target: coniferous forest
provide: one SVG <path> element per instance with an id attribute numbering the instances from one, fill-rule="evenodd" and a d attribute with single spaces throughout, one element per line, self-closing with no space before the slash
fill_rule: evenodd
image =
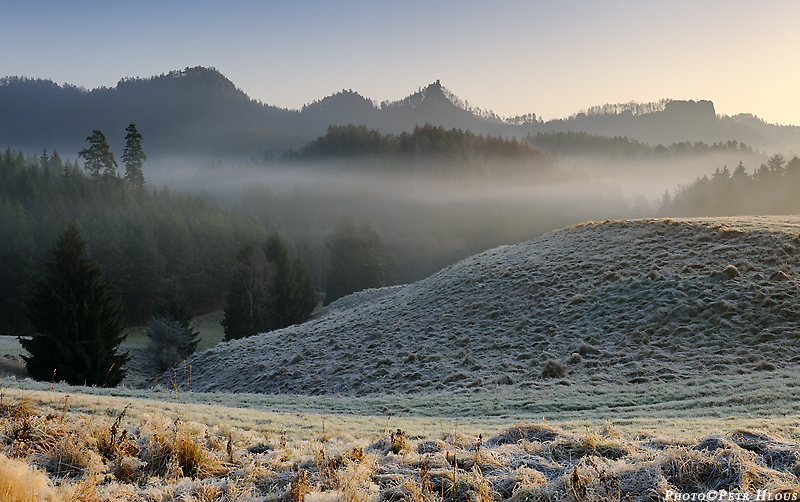
<path id="1" fill-rule="evenodd" d="M 247 241 L 263 240 L 265 233 L 262 225 L 244 219 L 236 209 L 227 210 L 202 198 L 177 193 L 167 188 L 141 186 L 126 180 L 109 160 L 110 168 L 86 171 L 75 161 L 65 160 L 55 151 L 34 157 L 7 148 L 0 156 L 0 234 L 7 237 L 0 242 L 0 331 L 7 333 L 26 333 L 31 329 L 21 307 L 31 284 L 42 277 L 52 244 L 70 222 L 75 222 L 90 243 L 88 253 L 103 266 L 113 289 L 122 299 L 123 314 L 126 324 L 145 321 L 161 289 L 168 280 L 178 281 L 196 309 L 219 305 L 228 282 L 229 269 L 240 246 Z"/>
<path id="2" fill-rule="evenodd" d="M 673 193 L 665 192 L 660 203 L 660 212 L 666 216 L 729 216 L 751 214 L 797 214 L 800 210 L 800 201 L 796 196 L 800 187 L 800 158 L 796 156 L 787 161 L 783 155 L 775 154 L 749 174 L 746 166 L 741 162 L 732 170 L 726 166 L 716 169 L 711 178 L 707 176 L 698 177 L 692 184 L 679 186 Z"/>

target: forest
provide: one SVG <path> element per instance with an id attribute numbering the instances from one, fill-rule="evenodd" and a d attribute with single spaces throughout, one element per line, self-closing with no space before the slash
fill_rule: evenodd
<path id="1" fill-rule="evenodd" d="M 574 131 L 560 132 L 553 131 L 548 133 L 539 132 L 535 135 L 528 134 L 524 140 L 538 149 L 564 156 L 571 155 L 604 156 L 620 158 L 665 158 L 714 152 L 741 152 L 745 154 L 754 154 L 753 149 L 747 145 L 734 140 L 715 142 L 710 144 L 700 141 L 691 142 L 687 141 L 672 143 L 667 146 L 660 144 L 654 146 L 623 136 L 610 137 Z"/>
<path id="2" fill-rule="evenodd" d="M 581 133 L 547 133 L 516 140 L 427 124 L 400 134 L 384 134 L 363 125 L 330 126 L 326 134 L 283 157 L 243 170 L 219 165 L 210 170 L 199 189 L 160 187 L 142 176 L 143 150 L 132 173 L 130 167 L 136 156 L 126 149 L 121 158 L 126 170 L 123 176 L 109 148 L 94 150 L 103 134 L 96 130 L 81 155 L 82 161 L 65 159 L 55 150 L 30 156 L 9 147 L 0 154 L 0 234 L 10 237 L 0 242 L 0 332 L 20 334 L 31 331 L 23 306 L 32 284 L 41 277 L 53 243 L 69 222 L 75 222 L 89 243 L 89 254 L 103 266 L 113 292 L 121 297 L 124 322 L 129 325 L 145 324 L 166 286 L 176 284 L 186 294 L 195 312 L 222 309 L 231 290 L 231 272 L 241 265 L 242 249 L 261 245 L 273 230 L 283 235 L 291 255 L 307 262 L 319 297 L 326 303 L 356 288 L 417 281 L 469 255 L 500 245 L 523 241 L 550 230 L 589 219 L 649 216 L 647 205 L 632 207 L 612 185 L 584 175 L 558 172 L 558 157 L 564 155 L 674 159 L 720 151 L 754 160 L 753 149 L 736 141 L 708 144 L 700 142 L 654 147 L 622 137 L 609 138 Z M 732 172 L 722 167 L 711 179 L 703 177 L 664 196 L 656 206 L 664 216 L 787 212 L 800 209 L 790 196 L 798 181 L 798 160 L 774 156 L 749 176 L 742 164 Z M 348 278 L 330 271 L 332 263 L 341 262 L 330 244 L 337 228 L 351 237 L 345 256 L 354 256 L 359 242 L 377 242 L 382 270 L 379 279 L 361 280 L 339 291 Z M 219 186 L 229 180 L 237 180 L 226 196 Z M 375 273 L 365 270 L 353 272 L 375 278 Z"/>
<path id="3" fill-rule="evenodd" d="M 90 243 L 89 253 L 103 266 L 115 292 L 121 296 L 126 323 L 135 323 L 145 319 L 162 286 L 169 280 L 178 281 L 197 309 L 216 308 L 220 305 L 228 280 L 229 269 L 238 249 L 243 243 L 263 239 L 266 231 L 261 223 L 243 218 L 236 208 L 229 210 L 203 198 L 178 193 L 167 187 L 140 187 L 135 193 L 121 176 L 113 172 L 102 173 L 98 176 L 85 172 L 78 162 L 62 159 L 58 152 L 43 151 L 39 156 L 27 156 L 8 147 L 0 156 L 0 234 L 6 237 L 0 243 L 0 331 L 7 333 L 25 333 L 29 328 L 22 309 L 22 302 L 31 284 L 40 278 L 52 244 L 70 221 L 76 222 Z"/>
<path id="4" fill-rule="evenodd" d="M 545 169 L 549 160 L 549 155 L 528 143 L 519 141 L 515 138 L 505 139 L 498 136 L 475 134 L 468 130 L 449 129 L 427 123 L 422 126 L 418 125 L 410 132 L 382 135 L 377 129 L 368 129 L 365 125 L 329 126 L 326 134 L 311 142 L 298 151 L 287 154 L 286 159 L 309 160 L 346 158 L 352 161 L 366 161 L 371 165 L 378 163 L 384 167 L 402 170 L 415 169 L 425 171 L 436 168 L 447 174 L 460 176 L 470 172 L 486 172 L 524 164 L 527 171 L 535 171 Z"/>
<path id="5" fill-rule="evenodd" d="M 706 175 L 699 177 L 691 184 L 679 186 L 672 194 L 665 192 L 660 203 L 660 213 L 666 216 L 723 216 L 769 214 L 800 214 L 800 200 L 796 197 L 800 189 L 800 157 L 795 156 L 787 161 L 783 155 L 775 154 L 749 174 L 747 168 L 741 162 L 732 170 L 726 166 L 716 169 L 710 178 Z"/>
<path id="6" fill-rule="evenodd" d="M 380 218 L 380 214 L 361 214 L 358 220 L 348 217 L 350 211 L 358 212 L 352 203 L 333 212 L 330 207 L 340 206 L 343 195 L 293 190 L 289 195 L 272 193 L 266 186 L 256 184 L 241 192 L 235 205 L 220 206 L 209 192 L 200 196 L 148 184 L 141 170 L 147 158 L 141 145 L 142 136 L 131 123 L 119 166 L 103 132 L 96 130 L 86 140 L 88 146 L 79 153 L 83 161 L 63 159 L 57 151 L 28 155 L 8 147 L 0 156 L 0 234 L 10 237 L 0 242 L 0 332 L 20 334 L 32 330 L 23 308 L 33 284 L 41 279 L 53 243 L 70 222 L 75 223 L 89 244 L 88 254 L 103 267 L 113 294 L 121 297 L 124 322 L 129 325 L 146 323 L 165 288 L 177 286 L 185 293 L 196 312 L 223 307 L 231 286 L 231 271 L 241 267 L 243 250 L 262 243 L 270 230 L 279 231 L 287 238 L 291 254 L 311 264 L 312 283 L 319 294 L 329 290 L 327 302 L 360 288 L 393 283 L 395 265 L 399 265 L 399 280 L 413 280 L 451 262 L 454 252 L 467 253 L 475 249 L 449 233 L 443 256 L 442 243 L 415 242 L 398 224 L 393 227 L 394 244 L 412 242 L 411 248 L 386 247 L 379 228 L 367 216 Z M 546 160 L 546 154 L 524 143 L 427 125 L 396 137 L 357 126 L 336 127 L 289 158 L 289 169 L 293 161 L 359 156 L 372 164 L 382 155 L 402 159 L 424 152 L 422 175 L 439 173 L 442 165 L 454 171 L 492 159 Z M 495 221 L 491 218 L 476 226 L 477 215 L 466 224 L 477 237 Z M 353 257 L 362 257 L 365 244 L 377 261 L 366 259 L 354 264 Z M 439 208 L 434 224 L 453 209 Z M 479 213 L 486 207 L 478 203 L 472 212 Z M 430 212 L 418 215 L 419 220 L 429 218 Z M 481 238 L 497 239 L 489 231 Z M 425 232 L 436 233 L 440 230 L 425 228 Z"/>

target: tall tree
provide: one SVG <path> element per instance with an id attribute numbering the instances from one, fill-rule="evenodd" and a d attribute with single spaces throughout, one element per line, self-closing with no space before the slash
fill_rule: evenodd
<path id="1" fill-rule="evenodd" d="M 272 295 L 274 299 L 271 318 L 271 329 L 279 329 L 306 321 L 317 305 L 317 295 L 313 283 L 313 275 L 309 266 L 302 258 L 298 257 L 293 260 L 290 259 L 288 249 L 285 242 L 277 232 L 273 232 L 267 239 L 264 245 L 264 253 L 267 260 L 274 264 L 276 272 L 272 290 Z"/>
<path id="2" fill-rule="evenodd" d="M 302 258 L 290 259 L 287 245 L 278 233 L 273 233 L 266 240 L 260 250 L 250 245 L 244 246 L 240 252 L 235 266 L 223 322 L 227 340 L 249 336 L 259 333 L 283 328 L 306 321 L 318 302 L 311 269 Z"/>
<path id="3" fill-rule="evenodd" d="M 126 142 L 123 152 L 122 158 L 126 168 L 125 179 L 128 190 L 135 195 L 143 194 L 145 189 L 145 179 L 142 170 L 143 163 L 147 158 L 141 146 L 142 136 L 137 130 L 135 124 L 131 123 L 126 129 L 128 133 L 125 138 Z"/>
<path id="4" fill-rule="evenodd" d="M 380 235 L 374 223 L 366 219 L 358 226 L 351 217 L 343 216 L 337 223 L 325 242 L 329 252 L 330 270 L 328 274 L 326 286 L 326 302 L 329 303 L 339 298 L 360 290 L 390 285 L 393 281 L 392 258 L 388 247 Z"/>
<path id="5" fill-rule="evenodd" d="M 89 147 L 84 149 L 79 152 L 79 156 L 84 159 L 84 169 L 90 172 L 92 177 L 96 180 L 97 191 L 99 192 L 99 185 L 101 177 L 101 169 L 104 176 L 108 176 L 115 175 L 118 165 L 103 133 L 98 130 L 93 130 L 92 135 L 86 138 L 86 142 L 90 143 Z"/>
<path id="6" fill-rule="evenodd" d="M 263 247 L 266 259 L 275 266 L 275 278 L 272 288 L 273 301 L 271 320 L 272 329 L 279 329 L 297 323 L 297 315 L 296 311 L 298 298 L 295 270 L 290 259 L 287 247 L 284 241 L 277 232 L 273 232 L 266 240 Z"/>
<path id="7" fill-rule="evenodd" d="M 296 257 L 293 263 L 297 287 L 297 322 L 304 322 L 311 315 L 318 305 L 319 299 L 314 282 L 313 272 L 307 262 L 300 257 Z"/>
<path id="8" fill-rule="evenodd" d="M 84 257 L 87 243 L 76 226 L 70 223 L 53 247 L 54 262 L 45 264 L 46 271 L 44 280 L 35 284 L 31 295 L 26 302 L 27 314 L 37 333 L 29 339 L 20 338 L 20 342 L 30 355 L 24 358 L 29 373 L 37 380 L 62 380 L 74 385 L 91 385 L 116 386 L 126 375 L 125 365 L 131 356 L 117 352 L 125 337 L 119 317 L 121 310 L 120 299 L 108 295 L 108 283 L 103 280 L 103 269 L 94 261 Z"/>
<path id="9" fill-rule="evenodd" d="M 231 340 L 251 336 L 260 332 L 269 331 L 269 317 L 272 304 L 271 287 L 275 277 L 275 266 L 267 261 L 263 251 L 250 244 L 245 244 L 238 252 L 237 259 L 232 271 L 232 279 L 222 323 L 225 334 L 225 340 Z"/>

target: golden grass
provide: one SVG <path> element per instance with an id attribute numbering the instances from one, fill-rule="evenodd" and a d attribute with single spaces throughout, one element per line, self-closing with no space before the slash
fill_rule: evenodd
<path id="1" fill-rule="evenodd" d="M 58 500 L 49 479 L 45 474 L 29 465 L 25 462 L 9 458 L 5 454 L 0 454 L 0 500 L 7 502 L 41 502 Z"/>
<path id="2" fill-rule="evenodd" d="M 776 429 L 733 427 L 726 433 L 715 432 L 702 437 L 636 433 L 633 428 L 608 423 L 578 426 L 568 423 L 526 422 L 475 431 L 476 422 L 466 431 L 457 426 L 428 432 L 423 438 L 396 426 L 402 420 L 385 421 L 382 431 L 352 434 L 340 430 L 327 415 L 324 426 L 304 421 L 304 431 L 261 428 L 257 422 L 233 424 L 202 424 L 202 406 L 145 400 L 130 400 L 122 407 L 120 397 L 73 394 L 65 400 L 59 392 L 6 389 L 0 397 L 0 501 L 150 501 L 399 502 L 534 500 L 644 501 L 665 499 L 668 493 L 705 493 L 713 489 L 739 493 L 800 494 L 800 445 Z M 227 407 L 228 416 L 235 417 L 238 410 Z M 415 418 L 407 417 L 402 422 L 413 426 Z M 83 401 L 95 399 L 93 410 Z"/>

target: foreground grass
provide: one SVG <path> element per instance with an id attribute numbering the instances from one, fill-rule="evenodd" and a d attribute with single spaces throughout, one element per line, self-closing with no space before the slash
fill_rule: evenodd
<path id="1" fill-rule="evenodd" d="M 600 385 L 590 389 L 555 384 L 526 392 L 474 393 L 356 398 L 177 393 L 161 387 L 150 390 L 79 388 L 26 381 L 5 380 L 0 395 L 0 500 L 123 501 L 355 501 L 512 500 L 665 500 L 671 492 L 704 493 L 714 489 L 745 493 L 798 494 L 800 422 L 796 413 L 798 374 L 776 371 L 759 379 L 746 375 L 681 383 L 665 382 L 626 386 Z"/>

